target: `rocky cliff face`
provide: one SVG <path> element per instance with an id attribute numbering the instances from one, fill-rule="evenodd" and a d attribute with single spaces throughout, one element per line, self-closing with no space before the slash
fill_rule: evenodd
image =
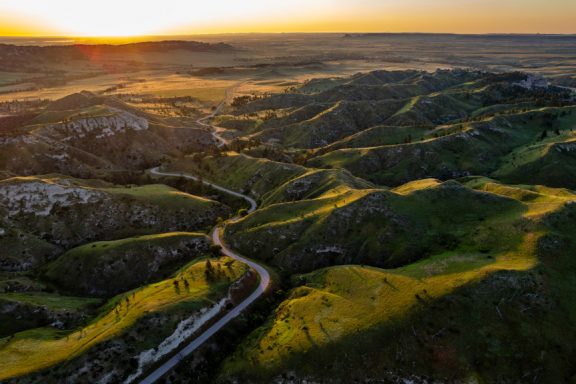
<path id="1" fill-rule="evenodd" d="M 534 89 L 541 88 L 545 89 L 549 87 L 549 83 L 544 77 L 537 75 L 528 74 L 525 79 L 518 82 L 514 84 L 530 90 Z"/>
<path id="2" fill-rule="evenodd" d="M 83 204 L 94 203 L 102 200 L 106 200 L 106 194 L 94 190 L 76 187 L 66 183 L 64 185 L 48 182 L 40 181 L 36 179 L 19 178 L 9 183 L 0 183 L 0 205 L 6 208 L 10 217 L 25 214 L 31 214 L 35 216 L 48 216 L 56 206 L 61 207 L 67 207 L 78 204 Z"/>
<path id="3" fill-rule="evenodd" d="M 147 119 L 143 118 L 122 110 L 111 107 L 107 107 L 109 114 L 100 116 L 90 117 L 82 117 L 71 121 L 48 125 L 40 129 L 39 133 L 55 138 L 58 138 L 64 142 L 91 137 L 98 139 L 109 137 L 129 131 L 139 131 L 146 130 L 150 127 Z"/>
<path id="4" fill-rule="evenodd" d="M 139 234 L 164 232 L 197 230 L 213 223 L 219 215 L 223 217 L 228 213 L 225 207 L 215 202 L 199 199 L 191 195 L 174 195 L 172 189 L 165 187 L 142 187 L 137 193 L 133 193 L 131 188 L 118 187 L 107 183 L 85 184 L 80 180 L 62 177 L 44 178 L 10 178 L 0 182 L 0 270 L 9 271 L 20 271 L 32 269 L 52 259 L 62 251 L 89 241 L 108 240 Z"/>
<path id="5" fill-rule="evenodd" d="M 129 106 L 124 106 L 119 102 L 84 92 L 66 97 L 51 104 L 26 125 L 18 127 L 8 132 L 0 132 L 0 168 L 16 175 L 31 175 L 55 173 L 66 174 L 83 178 L 99 178 L 103 172 L 116 171 L 130 171 L 147 169 L 169 158 L 179 157 L 188 152 L 205 149 L 215 145 L 210 133 L 202 129 L 174 127 L 157 120 L 151 115 L 140 114 Z"/>

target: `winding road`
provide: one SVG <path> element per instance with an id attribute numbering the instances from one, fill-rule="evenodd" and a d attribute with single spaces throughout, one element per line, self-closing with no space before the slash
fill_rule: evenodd
<path id="1" fill-rule="evenodd" d="M 197 120 L 196 123 L 202 126 L 211 130 L 213 138 L 215 139 L 219 148 L 225 145 L 229 144 L 229 140 L 228 140 L 218 134 L 223 129 L 209 124 L 205 122 L 219 114 L 222 109 L 231 98 L 233 94 L 233 90 L 245 82 L 240 82 L 231 88 L 226 90 L 225 97 L 212 112 L 212 113 L 208 115 Z"/>
<path id="2" fill-rule="evenodd" d="M 211 337 L 244 311 L 250 305 L 263 295 L 269 286 L 271 281 L 269 273 L 264 267 L 236 253 L 224 243 L 221 236 L 226 223 L 233 222 L 239 220 L 242 216 L 236 216 L 226 221 L 220 226 L 216 226 L 212 233 L 212 237 L 213 243 L 221 246 L 222 253 L 231 258 L 247 265 L 258 273 L 259 277 L 259 284 L 255 291 L 196 338 L 184 346 L 179 347 L 180 351 L 140 381 L 141 384 L 153 384 L 170 371 Z M 202 183 L 220 191 L 236 197 L 242 198 L 250 204 L 249 213 L 253 212 L 257 207 L 256 201 L 248 196 L 207 181 L 202 180 Z M 151 175 L 164 176 L 182 177 L 187 179 L 199 181 L 198 177 L 186 173 L 161 171 L 159 166 L 150 170 Z M 199 124 L 213 128 L 215 128 L 203 122 L 208 118 L 212 117 L 219 111 L 226 100 L 224 100 L 218 107 L 213 114 L 205 118 L 198 120 Z M 217 131 L 213 131 L 213 135 L 220 143 L 227 144 L 226 140 L 217 135 Z"/>

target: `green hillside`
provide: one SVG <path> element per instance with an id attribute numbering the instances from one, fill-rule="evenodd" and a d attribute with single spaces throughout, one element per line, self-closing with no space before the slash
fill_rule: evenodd
<path id="1" fill-rule="evenodd" d="M 526 207 L 510 198 L 473 190 L 455 181 L 443 182 L 418 182 L 391 191 L 372 189 L 347 189 L 342 187 L 328 191 L 319 197 L 294 202 L 271 205 L 252 214 L 242 220 L 228 226 L 226 236 L 229 242 L 245 254 L 251 254 L 290 273 L 308 271 L 336 264 L 366 264 L 384 267 L 397 267 L 446 251 L 462 251 L 468 253 L 497 254 L 508 251 L 518 246 L 521 234 L 517 228 Z"/>
<path id="2" fill-rule="evenodd" d="M 195 233 L 167 233 L 163 234 L 143 236 L 113 241 L 99 242 L 84 245 L 70 250 L 45 267 L 45 277 L 63 289 L 78 295 L 99 296 L 111 296 L 137 287 L 168 275 L 184 263 L 207 254 L 209 249 L 209 240 L 206 235 Z"/>
<path id="3" fill-rule="evenodd" d="M 185 193 L 163 185 L 148 185 L 140 187 L 121 186 L 99 181 L 87 181 L 59 175 L 13 178 L 0 181 L 0 210 L 5 209 L 8 214 L 1 220 L 7 229 L 0 240 L 6 252 L 2 261 L 5 270 L 18 270 L 29 269 L 52 259 L 59 251 L 92 241 L 117 239 L 137 235 L 163 232 L 204 230 L 216 221 L 216 217 L 225 217 L 230 211 L 219 203 Z M 82 222 L 81 226 L 72 223 Z"/>
<path id="4" fill-rule="evenodd" d="M 166 337 L 174 330 L 168 326 L 173 324 L 164 324 L 161 320 L 162 313 L 172 310 L 180 306 L 187 306 L 188 311 L 197 310 L 212 304 L 213 300 L 225 295 L 230 281 L 234 281 L 246 271 L 246 267 L 227 258 L 212 261 L 213 267 L 222 270 L 222 274 L 213 279 L 207 279 L 206 262 L 200 260 L 190 263 L 181 269 L 170 278 L 153 284 L 143 286 L 135 290 L 126 292 L 111 299 L 99 309 L 98 315 L 86 324 L 74 330 L 61 331 L 50 327 L 32 329 L 18 333 L 13 337 L 0 339 L 0 380 L 37 371 L 71 359 L 110 339 L 120 337 L 132 327 L 139 325 L 138 321 L 154 315 L 157 324 L 161 324 L 157 331 Z M 183 287 L 176 289 L 176 281 L 180 282 L 184 280 L 188 281 L 188 288 Z M 148 343 L 133 339 L 132 343 L 139 342 L 139 347 L 143 350 L 149 347 Z M 22 359 L 21 355 L 26 355 L 26 359 Z"/>
<path id="5" fill-rule="evenodd" d="M 477 252 L 459 247 L 449 251 L 439 252 L 417 262 L 393 269 L 381 269 L 365 266 L 348 266 L 332 267 L 293 277 L 294 288 L 261 328 L 255 330 L 223 367 L 223 376 L 263 382 L 286 372 L 312 380 L 364 381 L 376 376 L 392 382 L 399 376 L 420 382 L 428 378 L 449 382 L 514 380 L 521 376 L 551 382 L 563 382 L 576 352 L 570 340 L 576 340 L 576 333 L 570 330 L 575 314 L 573 243 L 576 194 L 570 191 L 541 187 L 503 185 L 488 179 L 471 178 L 462 182 L 476 190 L 511 201 L 523 208 L 499 215 L 486 223 L 490 235 L 480 242 L 488 247 Z M 418 186 L 405 186 L 397 191 L 409 196 L 420 191 L 432 191 L 437 187 L 428 182 Z M 499 252 L 490 245 L 488 238 L 510 245 Z M 464 218 L 457 214 L 458 221 L 465 222 Z M 413 241 L 420 242 L 419 236 L 414 236 Z M 506 235 L 497 239 L 504 230 Z"/>

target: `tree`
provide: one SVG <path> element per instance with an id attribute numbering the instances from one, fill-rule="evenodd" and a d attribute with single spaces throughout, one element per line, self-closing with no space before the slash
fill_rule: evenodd
<path id="1" fill-rule="evenodd" d="M 214 270 L 210 260 L 207 260 L 206 263 L 205 272 L 205 276 L 207 281 L 213 281 L 214 277 Z"/>
<path id="2" fill-rule="evenodd" d="M 210 255 L 214 257 L 217 257 L 221 255 L 222 250 L 221 246 L 220 246 L 216 244 L 212 244 L 210 247 Z M 208 269 L 208 265 L 210 264 L 206 264 Z M 207 262 L 209 263 L 209 261 Z"/>

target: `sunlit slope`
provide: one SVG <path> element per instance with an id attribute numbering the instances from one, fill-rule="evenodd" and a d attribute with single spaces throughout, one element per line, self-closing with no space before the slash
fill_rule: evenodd
<path id="1" fill-rule="evenodd" d="M 180 303 L 190 302 L 209 303 L 208 299 L 223 292 L 231 282 L 237 279 L 246 271 L 246 267 L 227 258 L 211 260 L 211 267 L 221 272 L 208 282 L 206 271 L 206 261 L 202 260 L 194 262 L 183 268 L 171 278 L 117 296 L 109 301 L 101 310 L 101 314 L 87 325 L 71 332 L 54 330 L 54 328 L 40 328 L 18 333 L 12 338 L 4 338 L 0 344 L 0 380 L 32 372 L 75 357 L 99 343 L 111 338 L 129 328 L 139 319 L 152 313 L 168 309 Z M 188 287 L 183 284 L 176 287 L 175 282 L 187 279 Z"/>
<path id="2" fill-rule="evenodd" d="M 55 293 L 31 291 L 15 292 L 5 292 L 7 287 L 11 287 L 19 283 L 23 284 L 30 283 L 21 277 L 16 277 L 4 280 L 2 290 L 6 293 L 0 293 L 0 338 L 5 337 L 24 330 L 40 327 L 57 322 L 63 327 L 70 328 L 77 326 L 102 303 L 100 299 L 83 297 L 65 296 Z"/>
<path id="3" fill-rule="evenodd" d="M 223 376 L 264 382 L 281 373 L 317 380 L 338 378 L 344 382 L 380 377 L 391 380 L 403 378 L 419 382 L 427 378 L 460 382 L 474 377 L 491 382 L 522 376 L 537 377 L 548 382 L 561 382 L 576 352 L 571 342 L 576 336 L 571 326 L 576 318 L 576 301 L 572 255 L 576 249 L 572 238 L 575 233 L 576 195 L 573 191 L 534 186 L 507 186 L 487 179 L 471 178 L 464 184 L 491 194 L 513 199 L 525 208 L 515 213 L 515 224 L 505 229 L 491 223 L 491 237 L 498 237 L 497 231 L 515 229 L 515 246 L 501 252 L 489 249 L 478 252 L 462 249 L 441 252 L 409 265 L 393 269 L 381 269 L 364 266 L 340 266 L 323 269 L 292 278 L 297 286 L 262 327 L 252 333 L 222 369 Z M 431 188 L 428 181 L 420 186 L 403 187 L 402 194 L 411 194 L 420 187 Z M 544 370 L 535 372 L 536 365 Z M 415 236 L 413 242 L 421 241 Z"/>
<path id="4" fill-rule="evenodd" d="M 352 147 L 358 147 L 371 136 L 374 140 L 363 147 L 398 144 L 420 137 L 424 131 L 442 125 L 482 120 L 503 113 L 516 113 L 558 103 L 568 98 L 567 91 L 552 87 L 524 73 L 510 73 L 498 74 L 475 71 L 449 70 L 438 70 L 432 73 L 411 71 L 390 72 L 378 71 L 333 79 L 315 79 L 299 87 L 292 88 L 281 94 L 275 94 L 264 98 L 240 99 L 228 111 L 228 115 L 220 118 L 215 122 L 221 126 L 234 129 L 238 133 L 270 143 L 278 143 L 286 147 L 310 148 L 322 151 L 333 150 L 333 146 L 344 148 L 348 143 Z M 395 127 L 382 131 L 373 129 L 380 126 Z"/>
<path id="5" fill-rule="evenodd" d="M 277 162 L 262 158 L 257 158 L 233 152 L 228 152 L 221 155 L 202 158 L 195 156 L 186 157 L 175 162 L 166 167 L 166 171 L 177 172 L 188 172 L 202 177 L 207 180 L 215 182 L 230 189 L 250 194 L 257 197 L 264 196 L 279 186 L 295 177 L 305 174 L 307 169 L 299 165 Z"/>
<path id="6" fill-rule="evenodd" d="M 561 164 L 560 158 L 570 159 L 569 149 L 572 138 L 572 130 L 576 124 L 574 108 L 558 108 L 556 109 L 545 109 L 514 115 L 493 117 L 482 121 L 448 126 L 440 126 L 428 132 L 420 133 L 406 133 L 406 137 L 410 135 L 411 142 L 402 144 L 373 146 L 361 148 L 346 148 L 330 151 L 309 161 L 310 166 L 325 167 L 341 167 L 347 169 L 356 175 L 384 185 L 398 185 L 411 180 L 428 177 L 447 179 L 472 174 L 482 174 L 487 175 L 493 172 L 512 182 L 545 183 L 553 178 L 554 186 L 562 186 L 562 175 L 567 183 L 571 183 L 568 179 L 570 160 L 565 164 Z M 547 129 L 546 138 L 541 137 Z M 550 171 L 555 176 L 547 176 Z"/>
<path id="7" fill-rule="evenodd" d="M 470 253 L 501 253 L 513 250 L 521 243 L 522 233 L 520 226 L 526 206 L 509 197 L 471 189 L 455 181 L 441 182 L 433 180 L 424 180 L 405 185 L 395 190 L 371 189 L 353 189 L 343 186 L 330 190 L 315 198 L 271 205 L 251 214 L 242 220 L 228 226 L 226 233 L 227 240 L 238 249 L 275 265 L 286 272 L 302 272 L 337 264 L 366 264 L 385 267 L 401 266 L 444 251 L 460 251 Z"/>
<path id="8" fill-rule="evenodd" d="M 0 182 L 0 212 L 4 213 L 0 218 L 0 224 L 6 231 L 0 239 L 0 243 L 5 251 L 2 268 L 9 271 L 26 270 L 51 260 L 63 250 L 91 241 L 116 239 L 136 235 L 162 232 L 199 230 L 211 225 L 218 216 L 226 216 L 227 209 L 219 203 L 203 198 L 184 193 L 164 185 L 148 185 L 140 187 L 119 186 L 96 180 L 82 180 L 60 175 L 9 178 Z"/>
<path id="9" fill-rule="evenodd" d="M 132 289 L 154 280 L 158 280 L 172 272 L 183 263 L 208 253 L 210 241 L 206 235 L 195 233 L 186 233 L 176 232 L 154 235 L 150 235 L 111 241 L 91 243 L 73 249 L 58 257 L 55 261 L 44 267 L 46 278 L 64 290 L 80 295 L 99 296 L 106 297 Z"/>
<path id="10" fill-rule="evenodd" d="M 570 180 L 572 156 L 573 129 L 576 125 L 574 101 L 568 89 L 550 85 L 544 78 L 520 72 L 498 73 L 457 70 L 438 70 L 432 73 L 412 71 L 389 72 L 379 71 L 332 79 L 314 79 L 300 86 L 288 89 L 285 93 L 259 97 L 238 98 L 226 111 L 227 115 L 217 119 L 216 123 L 234 130 L 244 140 L 255 140 L 274 147 L 280 146 L 302 156 L 291 156 L 299 162 L 303 157 L 306 167 L 347 169 L 354 175 L 380 185 L 397 186 L 410 181 L 431 177 L 445 180 L 471 175 L 492 175 L 510 183 L 547 184 L 558 187 L 574 187 Z"/>
<path id="11" fill-rule="evenodd" d="M 330 194 L 334 195 L 351 189 L 362 189 L 373 188 L 372 184 L 360 178 L 355 177 L 346 170 L 338 169 L 309 169 L 307 172 L 291 179 L 276 188 L 271 192 L 265 195 L 262 202 L 262 206 L 267 206 L 271 204 L 312 199 Z"/>
<path id="12" fill-rule="evenodd" d="M 340 149 L 351 148 L 364 148 L 389 145 L 405 144 L 407 140 L 415 141 L 419 141 L 425 138 L 433 136 L 434 128 L 429 126 L 397 126 L 379 125 L 361 131 L 355 134 L 318 149 L 313 152 L 317 156 Z"/>
<path id="13" fill-rule="evenodd" d="M 213 147 L 214 141 L 210 134 L 204 130 L 192 127 L 183 128 L 180 123 L 141 111 L 111 96 L 103 96 L 88 92 L 79 92 L 50 103 L 43 109 L 32 114 L 32 118 L 0 132 L 0 167 L 17 175 L 31 175 L 57 172 L 85 178 L 102 176 L 110 172 L 144 169 L 166 159 L 179 157 L 188 152 Z"/>

